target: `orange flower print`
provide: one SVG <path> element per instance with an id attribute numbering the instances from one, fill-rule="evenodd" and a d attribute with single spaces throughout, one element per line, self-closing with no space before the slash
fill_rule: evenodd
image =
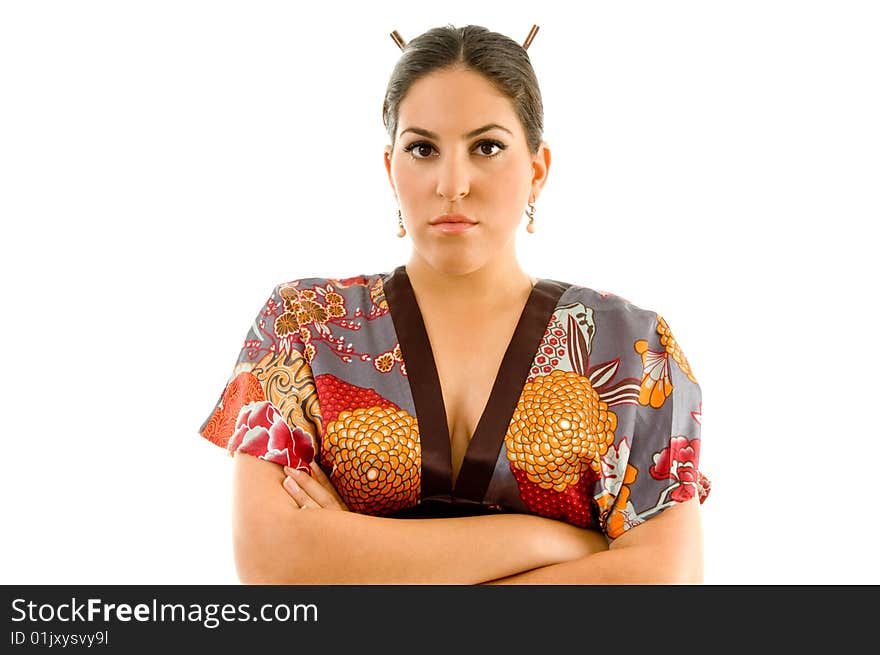
<path id="1" fill-rule="evenodd" d="M 385 352 L 374 359 L 374 367 L 379 371 L 383 373 L 388 373 L 393 369 L 395 362 L 395 358 L 391 352 Z"/>
<path id="2" fill-rule="evenodd" d="M 398 342 L 394 348 L 375 357 L 373 361 L 373 365 L 376 370 L 383 373 L 388 373 L 392 371 L 397 363 L 400 363 L 402 375 L 405 375 L 404 362 L 403 363 L 402 352 Z"/>
<path id="3" fill-rule="evenodd" d="M 549 518 L 560 518 L 574 525 L 599 527 L 599 519 L 595 503 L 591 503 L 594 486 L 601 475 L 600 459 L 614 442 L 618 416 L 613 406 L 637 403 L 638 378 L 616 378 L 621 358 L 591 363 L 591 344 L 597 332 L 592 310 L 578 301 L 556 310 L 546 328 L 505 437 L 505 442 L 510 471 L 515 478 L 521 499 L 529 510 Z"/>
<path id="4" fill-rule="evenodd" d="M 340 294 L 331 290 L 332 288 L 329 284 L 325 290 L 324 297 L 327 303 L 326 309 L 329 316 L 335 318 L 345 317 L 346 313 L 346 309 L 344 305 L 344 297 Z"/>
<path id="5" fill-rule="evenodd" d="M 628 441 L 625 436 L 619 444 L 610 447 L 602 458 L 602 490 L 595 498 L 602 527 L 610 538 L 616 538 L 628 528 L 641 523 L 630 502 L 630 485 L 637 479 L 638 469 L 629 463 L 630 449 Z"/>
<path id="6" fill-rule="evenodd" d="M 697 383 L 685 356 L 671 332 L 668 325 L 663 317 L 657 314 L 658 321 L 657 332 L 660 336 L 660 342 L 664 347 L 664 351 L 654 351 L 649 349 L 647 340 L 637 340 L 634 344 L 634 349 L 642 357 L 643 373 L 640 388 L 639 403 L 643 405 L 649 405 L 654 408 L 661 407 L 674 389 L 669 374 L 669 358 L 672 357 L 692 382 Z"/>
<path id="7" fill-rule="evenodd" d="M 274 324 L 274 328 L 276 336 L 281 337 L 285 337 L 301 329 L 295 315 L 291 312 L 285 312 L 277 317 Z"/>
<path id="8" fill-rule="evenodd" d="M 328 279 L 329 284 L 300 289 L 300 280 L 279 285 L 278 293 L 283 301 L 283 312 L 275 316 L 275 336 L 282 339 L 282 344 L 290 344 L 295 341 L 301 341 L 304 345 L 303 353 L 310 365 L 318 354 L 317 343 L 322 342 L 328 346 L 328 350 L 344 362 L 350 363 L 354 355 L 365 362 L 372 358 L 369 353 L 354 352 L 354 346 L 339 334 L 341 330 L 360 330 L 362 325 L 345 320 L 348 315 L 345 298 L 337 289 L 365 283 L 363 276 L 340 280 Z M 272 302 L 267 308 L 266 316 L 274 315 L 278 303 Z M 355 316 L 361 316 L 359 307 L 355 312 Z"/>
<path id="9" fill-rule="evenodd" d="M 634 518 L 634 514 L 631 510 L 631 506 L 629 502 L 630 489 L 629 484 L 635 480 L 637 473 L 637 469 L 631 465 L 627 463 L 625 480 L 628 484 L 622 486 L 620 493 L 615 503 L 615 507 L 607 517 L 605 525 L 605 530 L 609 537 L 613 539 L 621 535 L 627 529 L 642 522 L 639 518 Z"/>
<path id="10" fill-rule="evenodd" d="M 679 367 L 688 377 L 693 383 L 697 384 L 697 381 L 693 374 L 688 361 L 673 335 L 668 325 L 663 317 L 657 314 L 658 324 L 657 331 L 660 336 L 660 342 L 665 348 L 667 354 L 671 356 L 678 363 Z"/>
<path id="11" fill-rule="evenodd" d="M 331 483 L 352 511 L 376 515 L 388 514 L 417 504 L 421 487 L 421 454 L 418 427 L 415 417 L 396 407 L 369 406 L 339 412 L 335 419 L 328 422 L 323 442 L 322 463 L 332 469 Z"/>
<path id="12" fill-rule="evenodd" d="M 346 312 L 344 306 L 337 304 L 332 304 L 327 306 L 327 313 L 330 317 L 337 318 L 345 316 Z"/>
<path id="13" fill-rule="evenodd" d="M 667 353 L 649 350 L 647 340 L 637 340 L 634 345 L 634 349 L 642 358 L 643 371 L 639 393 L 639 404 L 644 405 L 649 405 L 654 408 L 658 408 L 662 406 L 673 390 L 673 386 L 669 374 Z"/>
<path id="14" fill-rule="evenodd" d="M 416 417 L 409 414 L 370 388 L 358 387 L 328 373 L 316 377 L 316 385 L 323 400 L 325 431 L 319 451 L 320 463 L 330 471 L 330 481 L 350 510 L 375 515 L 390 513 L 417 504 L 421 487 L 421 447 Z"/>
<path id="15" fill-rule="evenodd" d="M 613 440 L 618 417 L 600 397 L 600 393 L 592 386 L 590 377 L 581 376 L 574 372 L 556 369 L 548 375 L 539 375 L 525 385 L 508 427 L 505 440 L 510 471 L 516 480 L 521 500 L 532 511 L 549 518 L 560 518 L 582 527 L 596 524 L 589 501 L 589 494 L 599 476 L 601 456 Z"/>

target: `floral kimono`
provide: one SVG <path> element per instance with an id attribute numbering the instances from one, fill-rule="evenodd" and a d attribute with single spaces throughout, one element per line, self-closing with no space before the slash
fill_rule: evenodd
<path id="1" fill-rule="evenodd" d="M 231 375 L 199 434 L 233 455 L 236 451 L 307 471 L 315 458 L 350 511 L 397 518 L 457 516 L 506 512 L 534 514 L 602 532 L 609 541 L 673 505 L 698 496 L 701 504 L 710 492 L 710 481 L 699 471 L 701 392 L 691 367 L 663 317 L 615 295 L 551 279 L 540 279 L 533 288 L 508 346 L 488 400 L 453 486 L 450 437 L 438 373 L 421 313 L 404 265 L 391 272 L 345 278 L 304 278 L 276 285 L 251 325 Z"/>

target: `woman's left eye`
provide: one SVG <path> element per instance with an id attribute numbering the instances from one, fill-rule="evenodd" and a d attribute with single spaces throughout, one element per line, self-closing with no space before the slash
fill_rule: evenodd
<path id="1" fill-rule="evenodd" d="M 493 157 L 498 155 L 505 147 L 504 145 L 496 141 L 483 141 L 478 144 L 478 148 L 483 148 L 487 146 L 492 147 L 497 147 L 499 148 L 498 152 L 493 153 L 495 154 L 488 155 L 488 157 Z"/>
<path id="2" fill-rule="evenodd" d="M 476 148 L 484 154 L 486 159 L 493 158 L 499 155 L 507 146 L 495 140 L 483 140 L 478 143 Z M 414 150 L 420 152 L 422 148 L 433 149 L 433 146 L 429 143 L 421 141 L 422 142 L 416 142 L 404 148 L 404 152 L 410 153 L 412 159 L 427 159 L 429 156 L 416 156 L 412 153 Z M 484 148 L 496 147 L 500 150 L 492 154 L 486 154 Z"/>

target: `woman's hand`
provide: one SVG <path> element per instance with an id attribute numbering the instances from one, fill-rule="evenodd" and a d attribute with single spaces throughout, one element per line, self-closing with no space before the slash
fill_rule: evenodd
<path id="1" fill-rule="evenodd" d="M 283 487 L 293 499 L 300 509 L 306 509 L 319 508 L 349 511 L 347 507 L 319 465 L 313 460 L 310 464 L 311 476 L 303 472 L 285 466 L 284 470 L 287 475 L 283 482 Z"/>

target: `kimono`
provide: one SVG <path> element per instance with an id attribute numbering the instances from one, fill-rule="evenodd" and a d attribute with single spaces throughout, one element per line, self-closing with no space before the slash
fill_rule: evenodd
<path id="1" fill-rule="evenodd" d="M 239 452 L 309 472 L 309 463 L 315 458 L 351 512 L 398 518 L 465 516 L 506 512 L 534 514 L 602 532 L 609 542 L 671 506 L 697 497 L 704 503 L 712 484 L 699 468 L 702 393 L 690 365 L 664 318 L 615 295 L 552 279 L 539 279 L 529 295 L 453 487 L 450 438 L 439 378 L 422 316 L 404 265 L 392 271 L 344 278 L 303 278 L 276 285 L 249 328 L 234 367 L 212 411 L 197 432 L 232 456 Z"/>

